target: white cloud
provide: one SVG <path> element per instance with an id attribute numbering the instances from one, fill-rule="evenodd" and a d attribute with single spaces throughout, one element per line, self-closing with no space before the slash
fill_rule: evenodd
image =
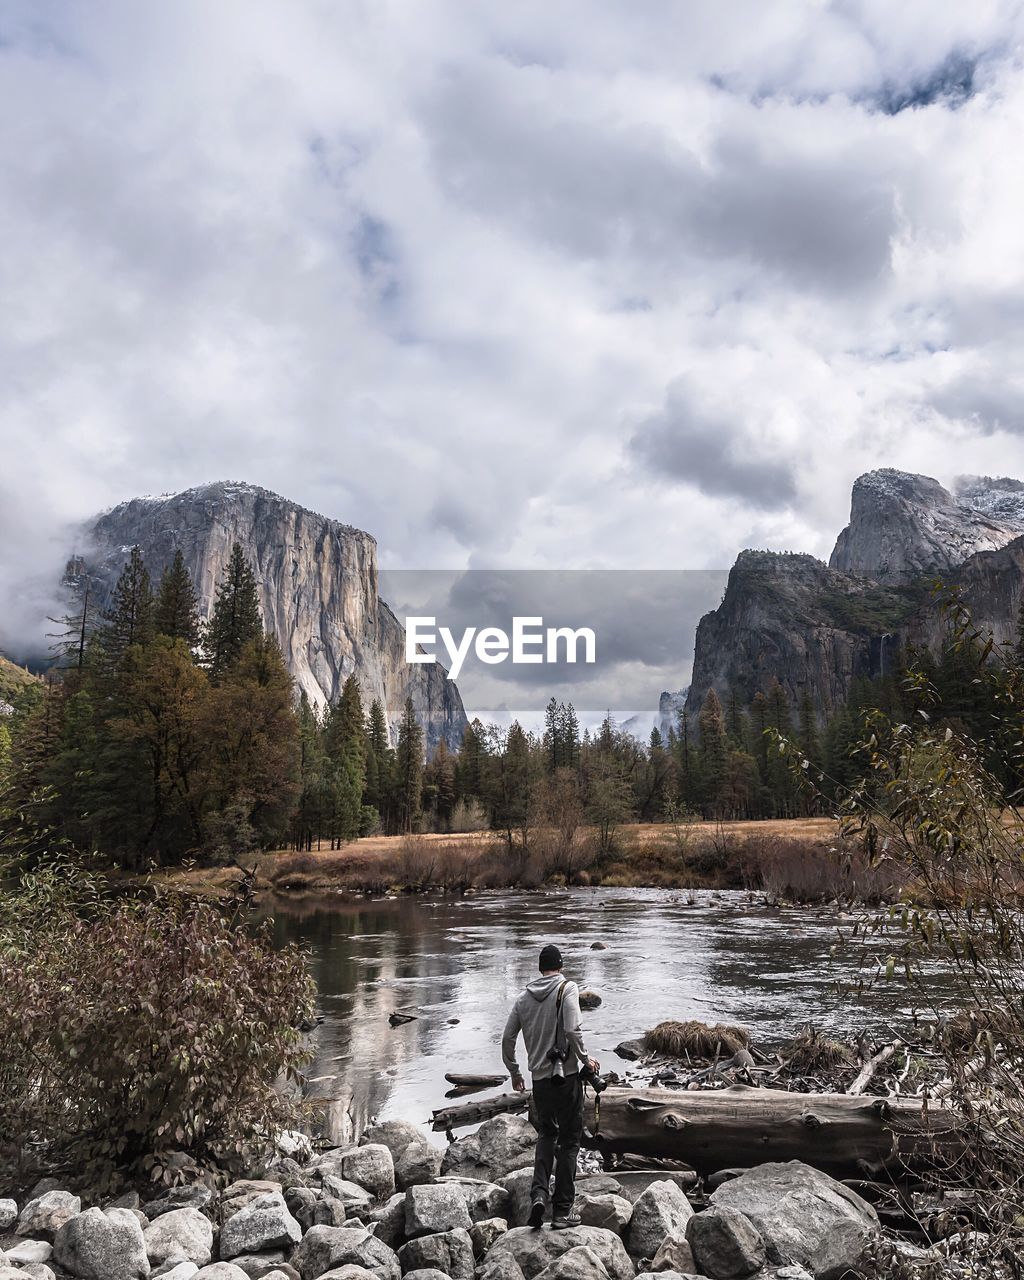
<path id="1" fill-rule="evenodd" d="M 949 478 L 960 471 L 1024 473 L 1017 362 L 1024 311 L 1023 179 L 1013 157 L 1024 103 L 1020 6 L 1009 2 L 747 0 L 730 6 L 675 0 L 464 5 L 457 0 L 327 0 L 69 4 L 13 0 L 0 20 L 0 75 L 8 108 L 0 117 L 1 446 L 4 511 L 0 585 L 6 595 L 26 561 L 51 569 L 54 526 L 139 492 L 167 491 L 214 478 L 247 478 L 372 531 L 391 565 L 722 567 L 748 542 L 828 553 L 858 471 L 892 464 Z"/>

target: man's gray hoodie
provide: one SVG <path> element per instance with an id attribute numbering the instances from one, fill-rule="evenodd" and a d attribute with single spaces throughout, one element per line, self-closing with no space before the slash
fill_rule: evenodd
<path id="1" fill-rule="evenodd" d="M 529 1071 L 534 1079 L 552 1078 L 553 1070 L 548 1054 L 555 1044 L 557 995 L 562 983 L 566 983 L 561 1008 L 562 1021 L 565 1032 L 568 1055 L 563 1065 L 566 1077 L 579 1071 L 579 1064 L 586 1061 L 588 1056 L 583 1041 L 578 986 L 559 973 L 536 978 L 528 984 L 525 991 L 518 997 L 508 1018 L 502 1040 L 502 1059 L 513 1078 L 523 1075 L 514 1056 L 518 1034 L 522 1031 L 526 1046 Z"/>

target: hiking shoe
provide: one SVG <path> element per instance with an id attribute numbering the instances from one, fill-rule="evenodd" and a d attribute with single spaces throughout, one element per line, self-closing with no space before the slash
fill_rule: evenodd
<path id="1" fill-rule="evenodd" d="M 527 1222 L 529 1226 L 534 1229 L 539 1229 L 542 1225 L 544 1220 L 546 1207 L 543 1200 L 536 1200 L 532 1203 Z"/>
<path id="2" fill-rule="evenodd" d="M 570 1212 L 571 1213 L 557 1214 L 552 1221 L 552 1229 L 557 1230 L 565 1230 L 582 1225 L 580 1215 Z"/>

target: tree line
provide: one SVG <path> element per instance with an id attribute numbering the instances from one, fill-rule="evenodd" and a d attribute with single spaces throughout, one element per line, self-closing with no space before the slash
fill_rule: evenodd
<path id="1" fill-rule="evenodd" d="M 229 859 L 258 847 L 335 848 L 368 833 L 493 830 L 524 851 L 540 828 L 568 847 L 581 824 L 591 824 L 605 852 L 623 823 L 796 817 L 822 810 L 862 774 L 857 752 L 866 718 L 876 711 L 910 723 L 924 713 L 993 746 L 992 768 L 1006 772 L 1009 755 L 991 734 L 998 717 L 992 682 L 983 677 L 990 655 L 983 643 L 947 642 L 936 655 L 924 648 L 896 656 L 884 678 L 854 680 L 845 702 L 823 721 L 806 691 L 795 707 L 778 681 L 746 700 L 736 691 L 707 693 L 696 716 L 683 710 L 665 735 L 656 727 L 644 743 L 615 725 L 610 713 L 596 731 L 583 730 L 573 705 L 550 699 L 541 732 L 470 722 L 456 751 L 442 741 L 426 761 L 423 732 L 411 701 L 406 701 L 393 744 L 380 700 L 365 708 L 357 679 L 350 674 L 337 700 L 323 708 L 296 694 L 278 644 L 263 629 L 255 577 L 239 545 L 234 546 L 207 625 L 201 625 L 196 593 L 179 552 L 154 589 L 139 549 L 134 548 L 96 625 L 87 618 L 88 594 L 58 637 L 61 665 L 39 695 L 25 695 L 0 740 L 0 769 L 9 808 L 60 834 L 78 849 L 97 852 L 128 867 L 195 857 Z M 794 748 L 824 780 L 815 793 L 803 786 L 790 765 Z"/>

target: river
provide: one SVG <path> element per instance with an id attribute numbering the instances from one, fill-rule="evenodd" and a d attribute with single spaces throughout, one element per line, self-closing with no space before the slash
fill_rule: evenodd
<path id="1" fill-rule="evenodd" d="M 358 1132 L 373 1118 L 400 1117 L 426 1122 L 432 1109 L 445 1104 L 444 1072 L 501 1072 L 500 1037 L 511 1002 L 536 971 L 540 946 L 554 940 L 564 952 L 566 974 L 602 996 L 601 1007 L 583 1015 L 588 1047 L 606 1070 L 628 1068 L 613 1052 L 615 1045 L 669 1018 L 740 1024 L 764 1047 L 788 1038 L 803 1021 L 839 1034 L 903 1023 L 910 996 L 902 983 L 878 987 L 854 1001 L 837 986 L 856 972 L 853 954 L 831 955 L 841 921 L 836 910 L 772 910 L 742 893 L 695 893 L 693 904 L 679 891 L 627 889 L 579 889 L 536 893 L 484 892 L 464 897 L 407 896 L 372 900 L 325 897 L 278 898 L 268 903 L 277 942 L 298 942 L 309 949 L 325 1021 L 316 1034 L 316 1059 L 310 1071 L 315 1095 L 336 1100 L 332 1125 L 337 1141 L 345 1141 L 347 1124 Z M 415 1015 L 415 1020 L 393 1028 L 387 1019 L 392 1011 Z"/>

